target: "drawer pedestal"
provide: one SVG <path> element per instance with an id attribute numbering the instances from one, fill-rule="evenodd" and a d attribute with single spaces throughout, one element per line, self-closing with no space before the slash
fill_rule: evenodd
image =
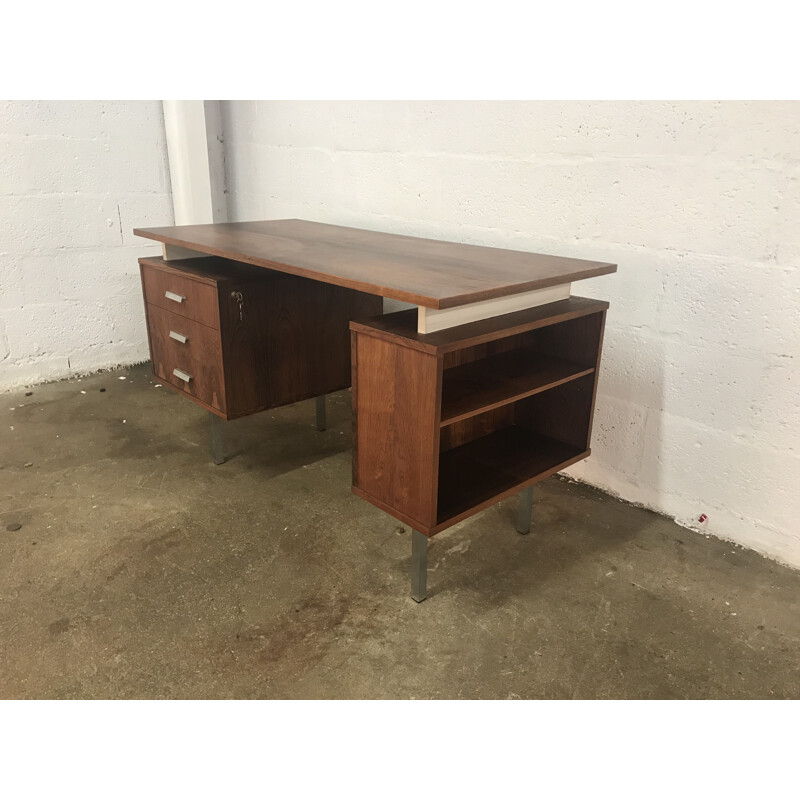
<path id="1" fill-rule="evenodd" d="M 372 295 L 218 257 L 204 257 L 167 262 L 160 258 L 139 259 L 153 372 L 160 381 L 224 420 L 232 419 L 347 388 L 351 381 L 349 320 L 381 314 L 382 298 Z"/>

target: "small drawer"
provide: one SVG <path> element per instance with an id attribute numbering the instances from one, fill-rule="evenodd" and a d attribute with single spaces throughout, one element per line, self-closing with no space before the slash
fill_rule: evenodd
<path id="1" fill-rule="evenodd" d="M 162 380 L 211 407 L 225 412 L 223 372 L 219 331 L 149 303 L 147 309 L 148 326 L 151 356 L 154 373 Z"/>
<path id="2" fill-rule="evenodd" d="M 202 282 L 176 268 L 158 268 L 142 263 L 141 270 L 145 302 L 219 330 L 218 290 L 216 284 Z"/>

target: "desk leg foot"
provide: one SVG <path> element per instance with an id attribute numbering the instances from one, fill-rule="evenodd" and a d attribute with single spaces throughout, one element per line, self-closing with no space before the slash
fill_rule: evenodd
<path id="1" fill-rule="evenodd" d="M 412 554 L 411 593 L 413 600 L 419 603 L 426 599 L 427 594 L 426 590 L 427 578 L 427 559 L 428 537 L 421 533 L 412 529 Z"/>
<path id="2" fill-rule="evenodd" d="M 215 414 L 209 411 L 210 423 L 210 440 L 212 457 L 215 464 L 219 465 L 225 462 L 222 437 L 222 420 Z"/>
<path id="3" fill-rule="evenodd" d="M 521 534 L 528 534 L 531 527 L 533 492 L 533 486 L 531 485 L 522 490 L 519 495 L 519 501 L 518 514 L 516 526 L 516 530 Z"/>
<path id="4" fill-rule="evenodd" d="M 316 429 L 321 432 L 326 430 L 326 399 L 325 394 L 316 398 Z"/>

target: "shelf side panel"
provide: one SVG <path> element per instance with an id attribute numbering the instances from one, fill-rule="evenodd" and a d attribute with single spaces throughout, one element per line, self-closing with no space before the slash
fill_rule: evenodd
<path id="1" fill-rule="evenodd" d="M 596 358 L 593 388 L 587 437 L 587 447 L 591 446 L 591 440 L 596 402 L 598 384 L 603 345 L 607 311 L 603 311 L 600 315 L 598 340 L 597 343 L 597 354 Z"/>
<path id="2" fill-rule="evenodd" d="M 428 528 L 435 524 L 439 442 L 440 368 L 437 357 L 369 336 L 357 334 L 354 338 L 355 354 L 355 451 L 354 485 L 385 508 L 392 509 Z"/>

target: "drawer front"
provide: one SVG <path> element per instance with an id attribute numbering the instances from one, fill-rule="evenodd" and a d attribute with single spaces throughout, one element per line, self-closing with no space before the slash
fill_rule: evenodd
<path id="1" fill-rule="evenodd" d="M 220 335 L 218 331 L 179 315 L 149 304 L 147 308 L 148 325 L 151 355 L 154 372 L 160 379 L 208 405 L 221 411 L 225 412 L 223 370 L 222 365 Z"/>
<path id="2" fill-rule="evenodd" d="M 160 269 L 142 263 L 141 268 L 145 302 L 181 316 L 201 323 L 219 330 L 218 292 L 216 285 L 203 283 L 188 276 L 177 269 Z"/>

